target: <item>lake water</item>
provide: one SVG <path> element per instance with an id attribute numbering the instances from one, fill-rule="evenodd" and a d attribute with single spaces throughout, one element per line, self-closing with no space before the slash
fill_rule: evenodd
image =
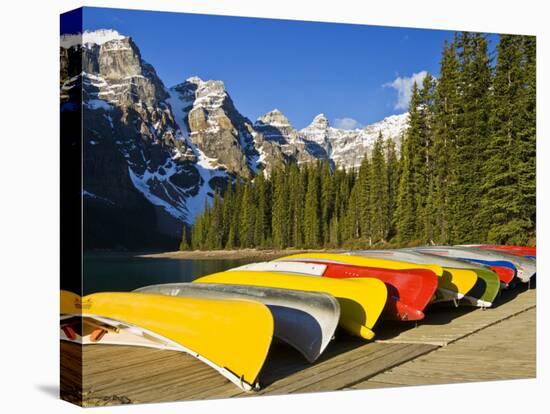
<path id="1" fill-rule="evenodd" d="M 94 254 L 84 256 L 84 277 L 83 286 L 84 294 L 105 291 L 128 291 L 151 284 L 182 282 L 188 282 L 205 275 L 222 271 L 259 260 L 253 258 L 233 260 L 190 260 L 147 258 L 131 256 L 119 256 Z"/>

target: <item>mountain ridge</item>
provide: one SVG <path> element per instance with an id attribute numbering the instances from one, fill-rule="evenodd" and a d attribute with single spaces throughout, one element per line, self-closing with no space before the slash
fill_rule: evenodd
<path id="1" fill-rule="evenodd" d="M 281 111 L 274 109 L 252 121 L 240 113 L 221 80 L 203 80 L 197 76 L 189 77 L 184 81 L 167 89 L 152 65 L 143 59 L 138 47 L 131 38 L 108 28 L 95 31 L 61 36 L 60 48 L 61 70 L 60 96 L 62 117 L 70 117 L 80 102 L 83 116 L 84 174 L 83 196 L 90 220 L 100 226 L 118 221 L 126 222 L 124 228 L 132 226 L 119 216 L 126 210 L 134 212 L 128 216 L 144 214 L 149 217 L 141 233 L 146 237 L 146 227 L 157 229 L 170 239 L 178 240 L 182 223 L 190 224 L 217 190 L 223 192 L 228 183 L 238 177 L 252 179 L 262 170 L 268 175 L 273 168 L 293 162 L 302 163 L 324 160 L 339 168 L 356 168 L 365 153 L 369 152 L 379 132 L 398 143 L 407 126 L 407 114 L 395 115 L 361 129 L 345 130 L 333 128 L 324 114 L 317 115 L 307 127 L 296 130 Z M 104 243 L 94 240 L 91 245 Z"/>

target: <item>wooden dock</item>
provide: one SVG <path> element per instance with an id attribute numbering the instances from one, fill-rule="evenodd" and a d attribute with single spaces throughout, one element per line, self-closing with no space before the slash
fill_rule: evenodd
<path id="1" fill-rule="evenodd" d="M 177 352 L 134 347 L 99 345 L 81 347 L 76 344 L 61 342 L 62 367 L 61 390 L 63 398 L 87 406 L 220 398 L 254 395 L 266 395 L 403 386 L 536 377 L 536 356 L 535 321 L 536 289 L 524 289 L 502 292 L 494 308 L 484 310 L 469 308 L 435 308 L 421 324 L 383 323 L 377 330 L 378 341 L 368 343 L 341 333 L 315 364 L 309 364 L 295 351 L 286 345 L 277 343 L 272 346 L 266 363 L 260 375 L 261 391 L 252 393 L 243 392 L 211 368 L 188 355 Z M 80 385 L 80 366 L 83 380 Z"/>

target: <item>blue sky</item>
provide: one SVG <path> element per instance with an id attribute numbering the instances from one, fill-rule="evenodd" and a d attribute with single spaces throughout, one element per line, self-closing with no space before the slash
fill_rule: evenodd
<path id="1" fill-rule="evenodd" d="M 84 12 L 84 29 L 89 30 L 111 28 L 132 37 L 140 49 L 143 58 L 154 66 L 166 86 L 172 86 L 195 74 L 204 79 L 219 79 L 224 81 L 227 89 L 240 112 L 252 120 L 274 108 L 280 109 L 297 129 L 307 126 L 316 114 L 324 112 L 333 125 L 342 126 L 366 125 L 390 115 L 404 112 L 411 76 L 427 71 L 437 76 L 444 39 L 452 39 L 453 32 L 432 30 L 264 19 L 98 8 L 86 8 Z"/>

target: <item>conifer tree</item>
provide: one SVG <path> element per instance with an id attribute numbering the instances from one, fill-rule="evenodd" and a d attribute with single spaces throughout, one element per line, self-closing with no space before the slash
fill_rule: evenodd
<path id="1" fill-rule="evenodd" d="M 449 194 L 453 226 L 450 240 L 452 244 L 474 242 L 486 239 L 487 226 L 479 213 L 479 205 L 481 197 L 481 188 L 484 182 L 483 171 L 483 164 L 485 160 L 485 150 L 489 137 L 489 89 L 491 85 L 491 73 L 490 60 L 487 53 L 487 44 L 486 37 L 481 34 L 464 32 L 457 36 L 456 43 L 458 47 L 459 65 L 460 70 L 459 77 L 457 104 L 458 108 L 457 125 L 457 139 L 455 144 L 454 177 Z"/>
<path id="2" fill-rule="evenodd" d="M 267 202 L 268 204 L 268 188 L 263 171 L 259 171 L 258 175 L 254 180 L 255 202 L 256 200 L 255 206 L 250 206 L 256 209 L 255 215 L 254 238 L 254 247 L 263 247 L 269 237 L 269 212 Z"/>
<path id="3" fill-rule="evenodd" d="M 417 229 L 417 237 L 421 242 L 425 243 L 429 241 L 433 241 L 433 231 L 434 223 L 433 219 L 434 207 L 434 182 L 433 164 L 437 162 L 433 157 L 433 136 L 434 90 L 435 82 L 432 76 L 428 73 L 423 80 L 422 89 L 420 92 L 421 102 L 419 110 L 420 112 L 420 123 L 421 127 L 418 144 L 420 160 L 415 172 L 417 179 L 417 208 L 418 214 L 416 227 Z"/>
<path id="4" fill-rule="evenodd" d="M 534 137 L 534 131 L 530 130 L 528 118 L 533 111 L 526 109 L 527 78 L 528 74 L 524 52 L 524 37 L 514 35 L 501 35 L 498 47 L 498 55 L 493 86 L 492 111 L 490 120 L 491 134 L 487 149 L 487 159 L 484 165 L 484 173 L 485 181 L 483 187 L 482 209 L 483 219 L 489 224 L 488 241 L 492 243 L 526 243 L 533 228 L 529 215 L 525 213 L 525 208 L 529 209 L 529 204 L 524 201 L 530 185 L 534 189 L 534 169 L 527 166 L 530 160 L 524 148 L 530 137 Z M 534 141 L 531 150 L 534 156 Z M 534 208 L 534 196 L 531 201 Z"/>
<path id="5" fill-rule="evenodd" d="M 449 201 L 449 188 L 452 180 L 456 180 L 455 171 L 455 154 L 457 139 L 458 96 L 459 66 L 454 42 L 449 43 L 445 42 L 443 49 L 440 73 L 434 97 L 433 157 L 433 198 L 432 207 L 434 227 L 434 242 L 438 244 L 448 244 L 451 224 Z"/>
<path id="6" fill-rule="evenodd" d="M 218 191 L 214 196 L 213 204 L 210 210 L 210 219 L 208 223 L 208 228 L 206 240 L 206 247 L 211 250 L 222 249 L 223 227 L 223 207 L 221 204 L 221 199 Z"/>
<path id="7" fill-rule="evenodd" d="M 301 247 L 303 244 L 303 204 L 305 196 L 305 192 L 302 174 L 297 164 L 291 164 L 288 170 L 288 185 L 291 190 L 289 194 L 289 229 L 290 236 L 289 241 L 289 245 L 296 247 Z"/>
<path id="8" fill-rule="evenodd" d="M 252 184 L 248 183 L 244 187 L 240 208 L 239 237 L 240 243 L 240 247 L 253 247 L 254 243 L 255 212 L 255 202 Z"/>
<path id="9" fill-rule="evenodd" d="M 386 170 L 388 194 L 387 206 L 389 227 L 388 232 L 388 239 L 391 239 L 395 235 L 397 195 L 400 174 L 399 161 L 397 155 L 394 141 L 392 139 L 388 138 L 386 142 Z"/>
<path id="10" fill-rule="evenodd" d="M 390 218 L 388 209 L 389 203 L 387 167 L 384 155 L 384 139 L 380 130 L 372 151 L 372 157 L 370 167 L 370 176 L 371 182 L 369 199 L 371 215 L 371 230 L 372 238 L 375 242 L 382 241 L 386 241 L 390 225 Z"/>
<path id="11" fill-rule="evenodd" d="M 415 81 L 413 85 L 411 101 L 409 105 L 409 126 L 402 142 L 401 148 L 401 161 L 402 169 L 399 183 L 396 213 L 397 232 L 401 243 L 407 243 L 415 240 L 417 233 L 417 187 L 418 183 L 416 171 L 417 166 L 422 164 L 422 158 L 417 156 L 422 150 L 418 147 L 419 137 L 422 128 L 421 117 L 419 109 L 421 102 L 420 92 Z"/>
<path id="12" fill-rule="evenodd" d="M 329 231 L 330 221 L 333 215 L 334 203 L 333 180 L 329 163 L 324 161 L 321 165 L 321 219 L 322 227 L 321 225 L 322 241 L 323 246 L 329 242 Z"/>
<path id="13" fill-rule="evenodd" d="M 525 83 L 521 101 L 521 110 L 524 115 L 524 127 L 520 135 L 520 144 L 517 155 L 521 161 L 520 177 L 518 190 L 521 201 L 521 210 L 523 213 L 525 221 L 529 222 L 529 230 L 525 236 L 515 239 L 515 242 L 525 244 L 529 243 L 534 244 L 536 237 L 536 37 L 532 36 L 522 36 L 523 71 L 525 74 Z"/>
<path id="14" fill-rule="evenodd" d="M 321 223 L 320 194 L 319 169 L 314 166 L 310 170 L 308 166 L 308 175 L 307 188 L 304 206 L 304 241 L 306 246 L 313 248 L 318 247 L 321 241 Z"/>
<path id="15" fill-rule="evenodd" d="M 184 224 L 182 232 L 181 243 L 180 241 L 179 250 L 182 251 L 188 250 L 191 248 L 190 247 L 187 234 L 188 234 L 187 226 L 188 225 Z"/>
<path id="16" fill-rule="evenodd" d="M 285 169 L 281 169 L 280 171 L 273 171 L 272 177 L 273 183 L 273 197 L 272 220 L 272 234 L 274 247 L 281 249 L 288 246 L 288 240 L 287 236 L 289 227 L 288 222 L 288 197 L 289 195 L 285 187 Z"/>
<path id="17" fill-rule="evenodd" d="M 370 245 L 372 244 L 373 232 L 373 214 L 371 198 L 372 194 L 372 171 L 368 157 L 365 153 L 360 165 L 357 180 L 353 188 L 354 196 L 353 202 L 348 205 L 349 220 L 348 225 L 352 226 L 351 233 L 347 234 L 351 237 L 357 237 L 362 236 L 365 241 Z M 358 220 L 357 233 L 355 236 L 355 219 Z"/>

